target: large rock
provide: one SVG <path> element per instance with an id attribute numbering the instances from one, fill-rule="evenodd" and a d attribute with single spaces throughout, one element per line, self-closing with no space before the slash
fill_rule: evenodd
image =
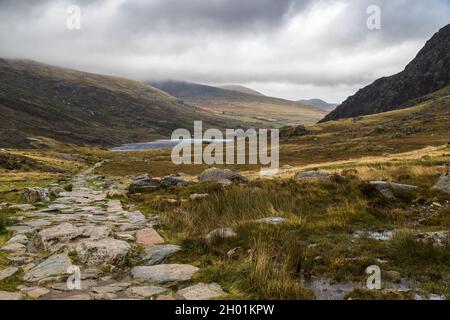
<path id="1" fill-rule="evenodd" d="M 433 188 L 434 189 L 439 190 L 446 193 L 450 194 L 450 171 L 448 171 L 441 176 L 436 184 Z"/>
<path id="2" fill-rule="evenodd" d="M 180 177 L 174 175 L 170 175 L 165 177 L 160 181 L 160 183 L 161 187 L 166 188 L 176 187 L 181 186 L 187 186 L 193 183 Z"/>
<path id="3" fill-rule="evenodd" d="M 219 228 L 210 232 L 206 237 L 207 242 L 211 242 L 216 239 L 223 238 L 229 238 L 237 236 L 237 235 L 233 229 L 229 228 Z"/>
<path id="4" fill-rule="evenodd" d="M 224 180 L 228 180 L 232 182 L 239 183 L 243 183 L 248 182 L 248 179 L 240 175 L 235 172 L 228 169 L 227 169 L 210 168 L 202 172 L 198 178 L 200 182 L 204 182 L 211 181 L 218 182 Z"/>
<path id="5" fill-rule="evenodd" d="M 386 198 L 389 199 L 395 199 L 395 194 L 402 193 L 407 193 L 419 188 L 416 186 L 396 183 L 384 181 L 371 181 L 368 183 L 372 186 Z"/>
<path id="6" fill-rule="evenodd" d="M 69 223 L 62 223 L 62 224 L 40 231 L 37 238 L 38 244 L 43 246 L 44 250 L 50 250 L 53 245 L 59 244 L 66 243 L 72 240 L 85 236 L 85 229 L 82 227 L 77 227 Z"/>
<path id="7" fill-rule="evenodd" d="M 80 242 L 75 248 L 77 255 L 77 257 L 80 262 L 89 266 L 97 266 L 105 264 L 111 264 L 115 266 L 120 266 L 126 263 L 128 253 L 131 248 L 127 242 L 110 238 L 97 240 L 85 240 Z"/>
<path id="8" fill-rule="evenodd" d="M 137 243 L 144 246 L 152 246 L 156 244 L 163 243 L 164 239 L 152 228 L 146 228 L 137 231 L 135 237 L 136 235 L 136 243 Z"/>
<path id="9" fill-rule="evenodd" d="M 135 267 L 131 270 L 131 274 L 134 279 L 148 281 L 157 283 L 174 282 L 186 281 L 190 280 L 195 273 L 200 269 L 191 265 L 181 264 L 160 264 L 162 265 L 148 266 L 141 266 Z"/>
<path id="10" fill-rule="evenodd" d="M 44 188 L 25 188 L 21 194 L 20 199 L 29 203 L 43 202 L 47 202 L 50 200 L 49 197 L 49 190 Z"/>
<path id="11" fill-rule="evenodd" d="M 200 283 L 177 291 L 177 295 L 180 299 L 189 300 L 208 300 L 217 298 L 225 296 L 226 294 L 222 289 L 220 285 L 216 283 L 204 284 L 205 283 Z"/>
<path id="12" fill-rule="evenodd" d="M 161 188 L 160 181 L 151 178 L 147 176 L 143 176 L 145 177 L 140 177 L 132 183 L 129 185 L 127 189 L 129 193 L 141 193 L 150 192 L 158 189 Z"/>
<path id="13" fill-rule="evenodd" d="M 181 250 L 181 247 L 177 245 L 156 245 L 158 246 L 153 246 L 145 249 L 141 254 L 140 257 L 143 263 L 150 266 L 162 263 L 166 258 L 175 253 Z"/>
<path id="14" fill-rule="evenodd" d="M 17 267 L 9 267 L 5 269 L 0 271 L 0 281 L 2 281 L 16 274 L 19 270 Z"/>
<path id="15" fill-rule="evenodd" d="M 336 177 L 336 175 L 324 172 L 316 171 L 309 171 L 307 172 L 303 172 L 297 173 L 294 177 L 295 180 L 305 181 L 314 180 L 329 180 L 335 177 Z"/>
<path id="16" fill-rule="evenodd" d="M 58 254 L 50 257 L 29 271 L 29 272 L 25 273 L 24 280 L 30 282 L 35 282 L 47 278 L 56 276 L 67 275 L 68 269 L 72 264 L 70 258 L 65 254 Z"/>

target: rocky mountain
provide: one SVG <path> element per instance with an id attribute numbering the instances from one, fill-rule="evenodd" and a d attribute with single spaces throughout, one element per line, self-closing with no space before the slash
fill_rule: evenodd
<path id="1" fill-rule="evenodd" d="M 313 124 L 325 116 L 326 112 L 318 108 L 287 100 L 259 95 L 251 94 L 239 91 L 192 83 L 176 81 L 165 81 L 161 82 L 150 82 L 151 85 L 160 89 L 188 103 L 222 116 L 235 120 L 244 121 L 250 124 L 265 127 L 282 127 L 286 125 Z"/>
<path id="2" fill-rule="evenodd" d="M 300 100 L 297 102 L 307 105 L 313 106 L 327 111 L 331 111 L 335 109 L 338 105 L 338 104 L 331 103 L 327 103 L 326 101 L 319 99 L 303 99 L 305 100 Z"/>
<path id="3" fill-rule="evenodd" d="M 379 79 L 370 85 L 360 90 L 354 95 L 350 97 L 324 118 L 321 122 L 364 115 L 372 114 L 409 107 L 413 104 L 413 100 L 440 89 L 450 84 L 450 24 L 441 29 L 430 39 L 413 60 L 406 67 L 402 72 L 392 76 Z"/>
<path id="4" fill-rule="evenodd" d="M 254 95 L 259 96 L 264 96 L 263 94 L 257 91 L 247 87 L 240 85 L 224 85 L 226 86 L 221 86 L 220 88 L 228 90 L 240 92 Z"/>
<path id="5" fill-rule="evenodd" d="M 110 146 L 131 142 L 147 141 L 155 138 L 168 137 L 175 128 L 192 128 L 194 120 L 203 120 L 206 126 L 223 127 L 227 124 L 225 119 L 185 103 L 147 84 L 122 78 L 94 74 L 56 67 L 30 61 L 1 59 L 0 64 L 0 147 L 27 147 L 32 137 L 44 137 L 63 142 Z"/>

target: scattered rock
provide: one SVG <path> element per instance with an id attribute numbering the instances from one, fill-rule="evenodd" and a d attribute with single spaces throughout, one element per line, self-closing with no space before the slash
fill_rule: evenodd
<path id="1" fill-rule="evenodd" d="M 169 175 L 169 176 L 164 177 L 160 182 L 161 187 L 164 188 L 179 187 L 179 186 L 183 187 L 192 184 L 192 182 L 181 178 L 177 176 L 173 175 Z"/>
<path id="2" fill-rule="evenodd" d="M 70 259 L 65 253 L 63 254 L 59 254 L 51 256 L 31 270 L 29 272 L 25 273 L 24 280 L 28 282 L 35 282 L 49 277 L 56 276 L 66 275 L 69 267 L 73 264 Z"/>
<path id="3" fill-rule="evenodd" d="M 438 190 L 439 190 L 448 194 L 450 194 L 450 171 L 448 171 L 441 176 L 433 188 L 433 189 Z"/>
<path id="4" fill-rule="evenodd" d="M 208 234 L 206 238 L 207 242 L 210 242 L 214 240 L 214 239 L 223 238 L 229 238 L 237 236 L 233 229 L 229 228 L 220 228 L 212 231 Z"/>
<path id="5" fill-rule="evenodd" d="M 200 182 L 215 181 L 217 182 L 221 180 L 228 180 L 234 183 L 245 183 L 249 180 L 241 175 L 240 175 L 235 172 L 228 169 L 223 169 L 211 168 L 202 172 L 198 178 Z"/>
<path id="6" fill-rule="evenodd" d="M 25 188 L 21 194 L 20 197 L 21 200 L 30 203 L 44 202 L 48 202 L 50 200 L 49 197 L 49 190 L 44 188 Z"/>
<path id="7" fill-rule="evenodd" d="M 186 281 L 190 280 L 195 273 L 200 269 L 191 265 L 181 264 L 160 264 L 162 265 L 146 266 L 141 266 L 135 267 L 131 270 L 131 274 L 134 279 L 139 280 L 143 280 L 158 283 Z"/>
<path id="8" fill-rule="evenodd" d="M 9 267 L 5 269 L 0 271 L 0 281 L 2 281 L 16 274 L 19 270 L 17 267 Z"/>
<path id="9" fill-rule="evenodd" d="M 131 247 L 127 242 L 110 238 L 97 240 L 85 240 L 80 242 L 76 247 L 77 258 L 80 262 L 89 266 L 97 266 L 105 264 L 110 264 L 116 266 L 122 266 L 126 262 L 128 253 Z"/>
<path id="10" fill-rule="evenodd" d="M 391 231 L 374 232 L 370 231 L 358 231 L 354 233 L 353 238 L 356 239 L 361 238 L 365 238 L 383 241 L 387 241 L 392 239 L 395 232 Z"/>
<path id="11" fill-rule="evenodd" d="M 297 173 L 294 177 L 295 180 L 305 181 L 312 180 L 329 180 L 335 178 L 337 175 L 332 174 L 324 172 L 316 171 L 309 171 L 307 172 L 303 172 Z"/>
<path id="12" fill-rule="evenodd" d="M 5 245 L 14 244 L 12 243 L 17 243 L 25 245 L 27 244 L 29 240 L 28 240 L 27 236 L 26 236 L 22 234 L 18 234 L 10 239 L 5 243 Z"/>
<path id="13" fill-rule="evenodd" d="M 420 241 L 432 243 L 438 246 L 444 246 L 449 243 L 450 243 L 450 231 L 442 231 L 438 232 L 429 232 L 419 233 L 415 236 L 418 241 Z"/>
<path id="14" fill-rule="evenodd" d="M 160 181 L 151 178 L 147 176 L 142 176 L 144 177 L 139 177 L 132 183 L 127 188 L 128 192 L 133 194 L 136 193 L 142 193 L 151 192 L 160 188 L 161 187 L 160 182 Z"/>
<path id="15" fill-rule="evenodd" d="M 216 283 L 205 284 L 203 283 L 200 283 L 177 291 L 177 295 L 180 299 L 189 300 L 208 300 L 225 296 L 226 294 L 222 289 L 220 285 Z"/>
<path id="16" fill-rule="evenodd" d="M 282 217 L 268 217 L 266 218 L 262 218 L 255 221 L 258 222 L 267 223 L 275 225 L 280 224 L 287 221 L 287 219 Z"/>
<path id="17" fill-rule="evenodd" d="M 144 264 L 149 266 L 159 264 L 163 262 L 166 258 L 175 253 L 181 250 L 181 247 L 177 245 L 156 245 L 158 246 L 153 246 L 145 249 L 143 253 L 139 256 Z"/>
<path id="18" fill-rule="evenodd" d="M 136 238 L 136 243 L 137 243 L 144 246 L 152 246 L 156 244 L 163 243 L 164 239 L 152 228 L 146 228 L 137 231 L 135 236 Z"/>
<path id="19" fill-rule="evenodd" d="M 208 194 L 192 194 L 191 193 L 190 198 L 192 201 L 201 200 L 206 198 L 210 195 Z"/>
<path id="20" fill-rule="evenodd" d="M 368 184 L 372 186 L 386 198 L 389 199 L 395 199 L 395 194 L 398 193 L 407 193 L 419 188 L 416 186 L 396 183 L 383 181 L 370 181 Z"/>
<path id="21" fill-rule="evenodd" d="M 126 292 L 130 296 L 140 298 L 147 299 L 159 294 L 163 293 L 167 291 L 167 289 L 165 288 L 154 286 L 139 286 L 137 287 L 132 287 L 128 288 Z"/>

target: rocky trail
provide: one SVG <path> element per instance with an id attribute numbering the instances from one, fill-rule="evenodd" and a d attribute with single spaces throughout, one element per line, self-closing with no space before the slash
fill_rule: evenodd
<path id="1" fill-rule="evenodd" d="M 0 300 L 37 299 L 74 300 L 124 299 L 213 299 L 227 295 L 218 284 L 191 283 L 191 279 L 199 269 L 195 266 L 183 264 L 164 264 L 165 259 L 183 248 L 172 244 L 167 244 L 154 228 L 157 223 L 157 217 L 146 218 L 141 212 L 124 209 L 120 201 L 108 199 L 106 191 L 100 191 L 90 187 L 88 182 L 92 175 L 92 168 L 74 176 L 72 182 L 72 191 L 64 191 L 44 209 L 23 212 L 19 215 L 20 223 L 7 228 L 13 232 L 13 237 L 0 248 L 0 252 L 5 254 L 12 266 L 0 271 L 0 281 L 13 277 L 20 277 L 23 281 L 14 292 L 0 291 Z"/>

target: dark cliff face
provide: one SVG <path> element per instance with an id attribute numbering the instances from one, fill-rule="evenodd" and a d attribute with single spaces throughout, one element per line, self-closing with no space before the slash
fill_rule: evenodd
<path id="1" fill-rule="evenodd" d="M 320 122 L 360 116 L 384 112 L 409 107 L 408 103 L 412 100 L 423 96 L 440 89 L 450 84 L 450 24 L 443 28 L 431 38 L 417 55 L 415 59 L 406 66 L 405 70 L 395 75 L 379 79 L 370 85 L 360 90 L 354 95 L 350 97 L 322 120 Z"/>

